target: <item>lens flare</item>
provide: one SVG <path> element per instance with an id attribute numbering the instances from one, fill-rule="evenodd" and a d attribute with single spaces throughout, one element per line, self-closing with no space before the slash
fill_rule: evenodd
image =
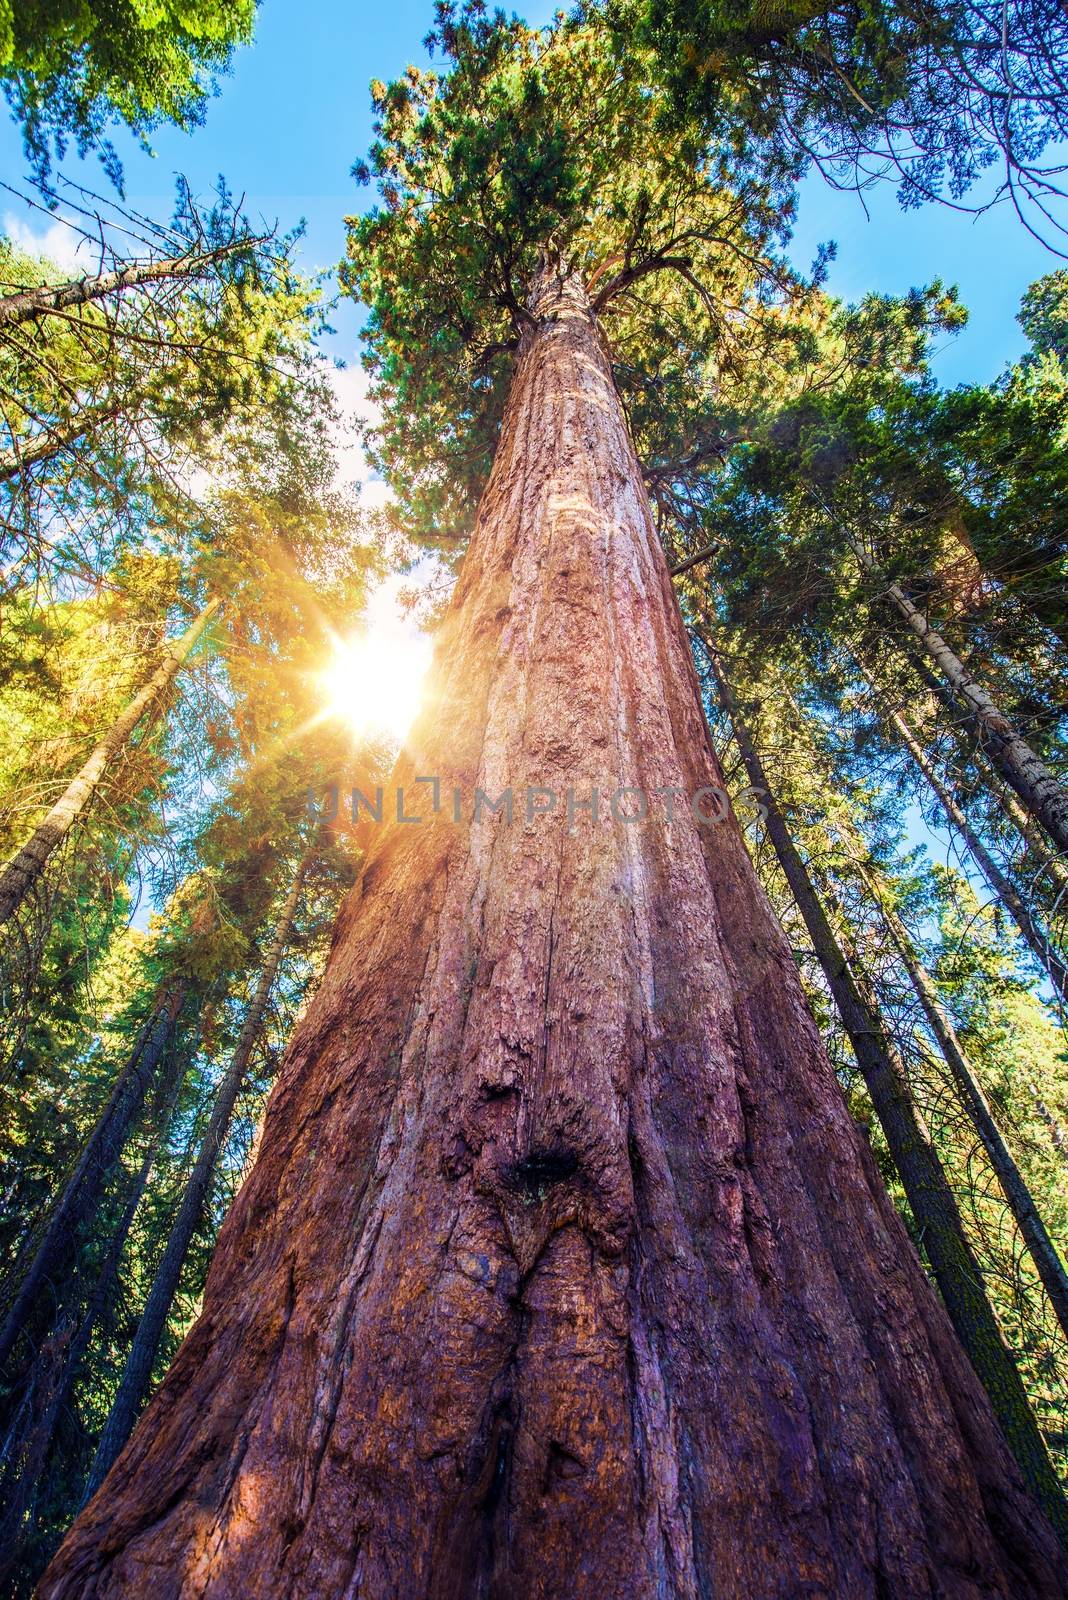
<path id="1" fill-rule="evenodd" d="M 322 676 L 327 714 L 345 720 L 357 738 L 381 737 L 397 743 L 403 741 L 419 709 L 430 655 L 430 642 L 412 630 L 378 630 L 335 643 L 333 660 Z"/>

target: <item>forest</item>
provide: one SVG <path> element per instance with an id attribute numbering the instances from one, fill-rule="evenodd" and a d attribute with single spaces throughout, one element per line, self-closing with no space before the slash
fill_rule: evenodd
<path id="1" fill-rule="evenodd" d="M 0 78 L 16 150 L 0 203 L 0 1596 L 113 1600 L 1036 1600 L 1068 1593 L 1068 12 L 1053 0 L 591 0 L 530 22 L 473 0 L 440 0 L 396 46 L 412 64 L 383 79 L 359 9 L 328 11 L 351 96 L 370 94 L 371 140 L 342 149 L 351 192 L 330 206 L 345 256 L 315 267 L 299 199 L 266 217 L 232 169 L 211 188 L 179 172 L 166 207 L 143 201 L 132 178 L 154 145 L 215 153 L 212 131 L 273 18 L 304 27 L 291 0 L 54 0 L 0 8 Z M 895 293 L 889 266 L 854 296 L 837 293 L 835 244 L 802 261 L 807 217 L 840 195 L 936 225 L 949 212 L 990 219 L 1035 262 L 994 377 L 947 382 L 941 362 L 971 312 L 933 242 L 922 281 Z M 251 141 L 284 113 L 263 103 Z"/>

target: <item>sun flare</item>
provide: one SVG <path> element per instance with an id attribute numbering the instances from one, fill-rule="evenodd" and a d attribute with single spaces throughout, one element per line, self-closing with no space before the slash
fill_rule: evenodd
<path id="1" fill-rule="evenodd" d="M 327 714 L 345 720 L 357 738 L 384 737 L 395 743 L 403 740 L 420 707 L 424 679 L 430 656 L 430 642 L 412 629 L 379 629 L 334 643 L 334 659 L 322 675 Z"/>

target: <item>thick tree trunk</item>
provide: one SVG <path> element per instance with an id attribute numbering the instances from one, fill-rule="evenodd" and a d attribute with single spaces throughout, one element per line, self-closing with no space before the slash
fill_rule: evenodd
<path id="1" fill-rule="evenodd" d="M 244 1019 L 228 1069 L 222 1079 L 207 1128 L 182 1197 L 144 1307 L 132 1345 L 92 1463 L 85 1490 L 85 1499 L 94 1494 L 130 1435 L 147 1392 L 160 1343 L 188 1251 L 203 1212 L 220 1151 L 224 1145 L 237 1097 L 243 1082 L 281 960 L 291 937 L 307 863 L 303 862 L 296 873 Z"/>
<path id="2" fill-rule="evenodd" d="M 917 957 L 906 927 L 887 903 L 864 865 L 857 863 L 858 872 L 879 907 L 937 1044 L 956 1084 L 963 1103 L 982 1144 L 1048 1296 L 1049 1302 L 1064 1333 L 1068 1338 L 1068 1276 L 1036 1207 L 1031 1193 L 996 1124 L 983 1091 L 933 983 Z"/>
<path id="3" fill-rule="evenodd" d="M 22 290 L 0 297 L 0 327 L 16 325 L 33 318 L 73 309 L 110 295 L 155 282 L 201 276 L 212 266 L 238 253 L 250 250 L 263 242 L 262 238 L 236 240 L 212 250 L 189 252 L 181 256 L 128 265 L 110 272 L 85 277 L 58 285 L 48 285 Z"/>
<path id="4" fill-rule="evenodd" d="M 962 1344 L 985 1389 L 1026 1480 L 1068 1544 L 1068 1506 L 1057 1481 L 1018 1370 L 1004 1342 L 941 1161 L 917 1113 L 902 1063 L 885 1038 L 877 1011 L 851 968 L 849 955 L 834 932 L 806 866 L 795 845 L 719 659 L 707 642 L 704 647 L 751 784 L 762 797 L 766 828 L 842 1020 L 945 1303 Z"/>
<path id="5" fill-rule="evenodd" d="M 953 826 L 963 839 L 972 858 L 993 893 L 997 896 L 1016 925 L 1024 941 L 1046 973 L 1062 1002 L 1068 1001 L 1068 972 L 1046 936 L 1036 922 L 1022 897 L 994 860 L 971 824 L 965 813 L 941 779 L 908 724 L 898 711 L 892 709 L 887 715 L 891 725 Z"/>
<path id="6" fill-rule="evenodd" d="M 955 696 L 974 719 L 984 751 L 1061 851 L 1068 853 L 1068 792 L 1000 709 L 898 584 L 887 579 L 861 540 L 847 530 L 845 536 L 865 573 L 879 581 L 885 598 L 891 603 L 944 676 Z"/>
<path id="7" fill-rule="evenodd" d="M 845 1105 L 803 1001 L 791 958 L 731 820 L 698 827 L 683 796 L 722 781 L 703 724 L 696 677 L 600 335 L 578 282 L 545 276 L 536 285 L 493 472 L 436 654 L 437 700 L 418 721 L 396 771 L 407 817 L 382 831 L 342 916 L 323 985 L 296 1032 L 269 1107 L 259 1159 L 221 1233 L 199 1321 L 129 1443 L 41 1582 L 45 1600 L 127 1595 L 523 1600 L 783 1597 L 1062 1596 L 1068 1591 L 1054 1537 L 1031 1499 Z M 614 818 L 609 797 L 624 784 L 650 796 L 644 822 Z M 471 805 L 476 786 L 494 799 L 511 787 L 514 813 Z M 577 810 L 600 788 L 599 814 Z"/>
<path id="8" fill-rule="evenodd" d="M 0 1330 L 0 1369 L 5 1365 L 50 1279 L 80 1229 L 94 1212 L 130 1131 L 140 1113 L 186 995 L 184 986 L 179 984 L 161 997 L 139 1034 L 129 1061 L 121 1072 L 75 1166 L 40 1233 L 32 1238 L 22 1264 L 17 1265 L 12 1277 L 18 1287 Z"/>
<path id="9" fill-rule="evenodd" d="M 153 720 L 165 695 L 220 604 L 215 599 L 206 606 L 183 636 L 167 645 L 161 664 L 108 730 L 25 845 L 0 871 L 0 927 L 11 917 L 40 878 L 51 855 L 60 846 L 76 822 L 86 813 L 101 781 L 146 714 Z"/>

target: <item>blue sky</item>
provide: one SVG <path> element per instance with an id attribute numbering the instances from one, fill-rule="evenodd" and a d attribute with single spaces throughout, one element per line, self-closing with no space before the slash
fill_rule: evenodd
<path id="1" fill-rule="evenodd" d="M 395 76 L 412 60 L 426 60 L 421 43 L 432 21 L 431 0 L 389 0 L 389 4 L 344 5 L 338 0 L 299 5 L 292 0 L 263 0 L 255 44 L 239 54 L 201 128 L 188 135 L 164 128 L 154 137 L 154 156 L 145 155 L 128 136 L 116 135 L 131 203 L 148 214 L 170 214 L 175 173 L 184 172 L 198 193 L 208 194 L 219 172 L 247 199 L 248 209 L 288 228 L 303 216 L 307 224 L 302 257 L 308 269 L 332 268 L 344 252 L 344 215 L 369 203 L 369 191 L 356 188 L 349 170 L 372 138 L 368 82 Z M 903 214 L 889 185 L 868 194 L 868 216 L 858 197 L 836 193 L 817 177 L 804 183 L 793 249 L 796 264 L 807 269 L 820 242 L 834 239 L 839 247 L 828 287 L 847 300 L 872 290 L 897 294 L 937 276 L 958 286 L 972 316 L 968 329 L 946 341 L 934 360 L 942 383 L 989 382 L 1024 348 L 1015 316 L 1021 295 L 1031 281 L 1059 264 L 1003 206 L 976 219 L 937 205 Z M 358 350 L 359 309 L 342 301 L 334 317 L 337 332 L 328 345 L 331 354 L 351 363 Z M 7 119 L 0 120 L 0 176 L 17 185 L 24 171 L 19 132 Z M 65 170 L 92 188 L 106 187 L 95 157 L 83 163 L 70 159 Z M 374 627 L 397 626 L 393 582 L 381 594 L 381 614 L 367 619 Z M 40 235 L 46 227 L 0 194 L 0 218 L 13 216 Z M 909 843 L 923 838 L 941 856 L 945 845 L 910 816 Z M 546 22 L 554 6 L 550 3 L 524 12 L 531 22 Z M 413 626 L 404 625 L 406 648 L 419 646 Z M 353 397 L 359 375 L 351 372 Z"/>
<path id="2" fill-rule="evenodd" d="M 393 77 L 411 60 L 423 60 L 422 40 L 432 20 L 431 0 L 389 0 L 388 4 L 263 0 L 255 44 L 240 53 L 201 127 L 188 136 L 166 128 L 154 138 L 155 157 L 146 156 L 129 137 L 117 136 L 131 202 L 149 213 L 170 212 L 175 172 L 185 172 L 198 192 L 207 192 L 220 171 L 253 209 L 288 227 L 303 215 L 308 224 L 303 258 L 309 267 L 333 267 L 344 250 L 343 215 L 368 203 L 368 191 L 357 189 L 348 172 L 371 138 L 368 82 Z M 869 195 L 870 221 L 856 196 L 837 194 L 816 177 L 804 185 L 793 254 L 799 265 L 809 266 L 820 241 L 834 239 L 839 248 L 829 287 L 849 300 L 869 290 L 900 293 L 935 276 L 958 285 L 971 314 L 970 327 L 947 343 L 936 359 L 937 374 L 944 384 L 991 380 L 1023 347 L 1015 316 L 1021 295 L 1031 280 L 1059 264 L 1003 206 L 977 219 L 937 206 L 902 214 L 888 185 Z M 0 122 L 0 174 L 16 184 L 24 171 L 19 136 L 12 122 Z M 330 351 L 346 361 L 355 354 L 359 315 L 355 306 L 340 306 Z M 83 164 L 69 159 L 66 170 L 96 188 L 105 183 L 93 157 Z M 551 4 L 526 9 L 530 21 L 548 20 Z M 17 210 L 0 198 L 0 213 Z"/>

